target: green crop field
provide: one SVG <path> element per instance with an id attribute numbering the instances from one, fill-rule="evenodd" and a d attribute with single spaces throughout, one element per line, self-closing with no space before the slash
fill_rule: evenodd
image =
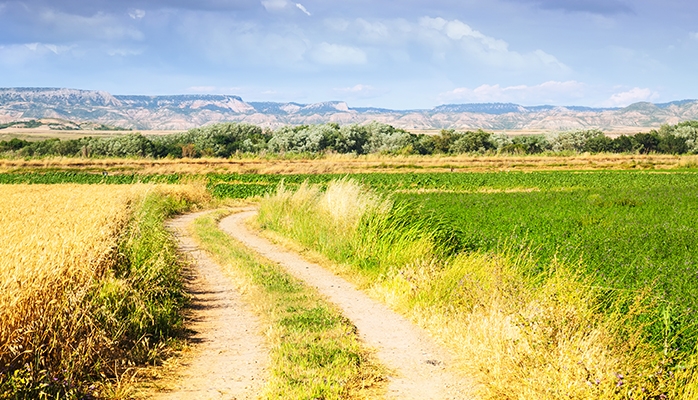
<path id="1" fill-rule="evenodd" d="M 646 171 L 546 172 L 518 173 L 362 174 L 346 176 L 393 200 L 390 213 L 370 194 L 361 195 L 348 183 L 328 184 L 337 175 L 315 175 L 306 180 L 319 185 L 305 189 L 298 185 L 308 177 L 291 175 L 284 178 L 285 191 L 262 200 L 261 225 L 293 238 L 342 264 L 350 265 L 359 283 L 385 295 L 388 302 L 412 316 L 475 365 L 464 366 L 471 374 L 481 374 L 491 399 L 528 392 L 536 398 L 558 398 L 564 393 L 571 398 L 692 398 L 698 333 L 698 200 L 698 174 L 689 171 L 657 172 Z M 235 190 L 273 191 L 280 177 L 242 175 L 211 178 L 210 186 Z M 299 188 L 299 196 L 288 193 Z"/>
<path id="2" fill-rule="evenodd" d="M 417 207 L 422 212 L 445 220 L 457 235 L 463 248 L 470 251 L 501 252 L 523 249 L 532 255 L 539 269 L 545 269 L 554 260 L 574 266 L 603 287 L 618 290 L 639 290 L 650 287 L 671 320 L 670 329 L 683 334 L 676 336 L 674 345 L 685 351 L 693 351 L 698 336 L 696 312 L 698 308 L 698 185 L 698 174 L 596 173 L 575 174 L 559 172 L 502 176 L 491 174 L 475 174 L 463 180 L 470 182 L 479 178 L 485 187 L 500 189 L 500 192 L 420 193 L 395 194 L 397 199 Z M 506 191 L 520 188 L 537 189 L 530 191 Z M 656 329 L 653 334 L 662 336 Z"/>

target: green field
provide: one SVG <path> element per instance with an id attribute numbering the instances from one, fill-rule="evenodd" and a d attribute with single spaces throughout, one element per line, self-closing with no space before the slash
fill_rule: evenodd
<path id="1" fill-rule="evenodd" d="M 611 289 L 636 290 L 651 287 L 660 304 L 670 313 L 672 331 L 684 333 L 675 338 L 674 345 L 691 352 L 696 344 L 696 312 L 698 305 L 698 177 L 694 174 L 585 173 L 582 179 L 567 173 L 545 174 L 549 180 L 522 174 L 520 181 L 512 180 L 505 183 L 484 173 L 482 179 L 486 186 L 500 189 L 537 188 L 541 190 L 526 192 L 396 194 L 397 199 L 419 208 L 422 213 L 446 220 L 456 233 L 465 251 L 508 252 L 523 249 L 534 257 L 537 267 L 544 270 L 553 260 L 574 266 L 601 286 Z"/>
<path id="2" fill-rule="evenodd" d="M 486 386 L 484 398 L 526 398 L 561 398 L 693 398 L 695 385 L 698 293 L 698 177 L 695 173 L 607 172 L 569 172 L 349 175 L 393 201 L 387 214 L 381 200 L 368 192 L 362 194 L 349 183 L 326 184 L 334 176 L 314 176 L 308 180 L 320 183 L 314 188 L 297 185 L 304 177 L 292 177 L 284 182 L 288 189 L 262 201 L 260 224 L 289 237 L 349 268 L 339 272 L 353 276 L 359 284 L 385 297 L 386 301 L 438 336 L 471 364 L 463 367 Z M 228 177 L 228 187 L 273 187 L 274 177 Z"/>

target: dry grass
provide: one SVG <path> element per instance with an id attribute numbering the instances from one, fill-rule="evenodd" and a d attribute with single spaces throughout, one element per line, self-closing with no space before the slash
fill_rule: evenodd
<path id="1" fill-rule="evenodd" d="M 107 171 L 113 173 L 164 174 L 247 173 L 273 173 L 280 174 L 325 173 L 406 172 L 490 171 L 573 170 L 617 169 L 664 169 L 694 167 L 698 164 L 698 156 L 648 155 L 629 155 L 607 154 L 563 156 L 507 156 L 503 155 L 491 156 L 472 156 L 468 155 L 450 156 L 443 155 L 425 156 L 392 156 L 374 155 L 358 156 L 337 154 L 323 156 L 316 159 L 291 158 L 287 159 L 244 158 L 234 159 L 207 158 L 195 159 L 106 159 L 52 158 L 25 160 L 21 159 L 0 159 L 0 172 L 22 172 L 46 169 L 65 170 Z"/>

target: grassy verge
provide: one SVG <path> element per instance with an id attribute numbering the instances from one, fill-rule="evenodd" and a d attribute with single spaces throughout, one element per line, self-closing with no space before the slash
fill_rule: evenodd
<path id="1" fill-rule="evenodd" d="M 304 184 L 294 193 L 280 187 L 276 195 L 264 197 L 258 218 L 262 227 L 281 233 L 339 263 L 338 270 L 354 279 L 375 295 L 412 318 L 457 353 L 461 368 L 480 382 L 481 397 L 491 399 L 586 399 L 590 398 L 621 399 L 695 398 L 697 384 L 695 352 L 677 352 L 673 345 L 683 332 L 674 332 L 670 314 L 664 311 L 650 286 L 624 290 L 600 285 L 574 266 L 554 259 L 541 266 L 526 248 L 504 248 L 497 252 L 476 251 L 462 252 L 468 246 L 437 219 L 425 219 L 405 205 L 395 205 L 390 200 L 367 191 L 351 181 L 330 183 L 325 191 Z M 658 325 L 666 327 L 659 339 L 651 334 Z"/>
<path id="2" fill-rule="evenodd" d="M 61 292 L 55 295 L 43 314 L 17 333 L 18 338 L 28 335 L 32 338 L 31 347 L 15 349 L 12 344 L 2 343 L 2 349 L 10 351 L 0 355 L 0 399 L 37 399 L 118 398 L 130 396 L 129 382 L 139 367 L 158 363 L 176 343 L 182 331 L 181 309 L 186 303 L 187 297 L 183 289 L 181 265 L 177 257 L 175 242 L 163 225 L 165 219 L 173 214 L 184 211 L 206 196 L 199 191 L 183 187 L 147 189 L 132 199 L 125 225 L 116 231 L 116 244 L 84 280 L 76 281 L 61 288 Z"/>
<path id="3" fill-rule="evenodd" d="M 223 265 L 228 266 L 228 272 L 242 279 L 248 289 L 245 294 L 250 302 L 256 306 L 266 322 L 268 338 L 272 345 L 271 356 L 271 377 L 264 394 L 264 398 L 303 399 L 349 399 L 372 398 L 379 393 L 383 378 L 382 371 L 359 341 L 355 328 L 338 310 L 324 301 L 316 292 L 285 273 L 278 267 L 251 254 L 217 227 L 215 216 L 206 216 L 196 220 L 194 224 L 195 238 Z"/>

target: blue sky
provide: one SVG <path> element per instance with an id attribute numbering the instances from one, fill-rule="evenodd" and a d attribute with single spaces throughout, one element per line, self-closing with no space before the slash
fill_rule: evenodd
<path id="1" fill-rule="evenodd" d="M 671 0 L 491 0 L 404 0 L 396 1 L 340 0 L 48 0 L 0 1 L 0 87 L 35 86 L 104 90 L 114 94 L 177 94 L 200 93 L 239 95 L 248 101 L 289 101 L 308 103 L 329 100 L 346 100 L 352 107 L 371 106 L 399 109 L 428 108 L 444 103 L 511 102 L 528 105 L 624 106 L 637 101 L 663 102 L 698 97 L 698 2 Z"/>

